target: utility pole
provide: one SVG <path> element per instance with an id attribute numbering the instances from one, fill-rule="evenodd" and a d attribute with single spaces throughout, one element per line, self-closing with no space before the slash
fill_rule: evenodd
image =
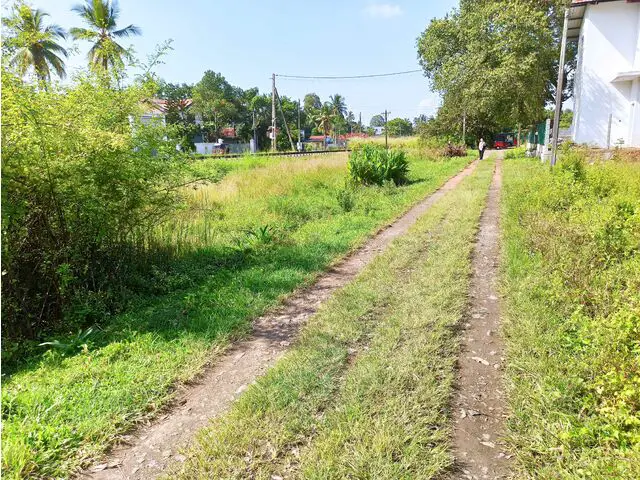
<path id="1" fill-rule="evenodd" d="M 298 142 L 300 145 L 301 141 L 301 129 L 300 110 L 300 99 L 298 99 L 298 113 L 297 111 L 298 117 Z"/>
<path id="2" fill-rule="evenodd" d="M 384 125 L 385 135 L 385 144 L 387 150 L 388 148 L 388 134 L 387 129 L 388 113 L 386 109 L 385 112 L 385 121 Z"/>
<path id="3" fill-rule="evenodd" d="M 290 146 L 292 151 L 295 151 L 295 149 L 288 125 L 283 109 L 281 100 L 278 93 L 276 88 L 275 92 L 276 96 L 276 99 L 282 115 L 283 121 L 288 138 L 290 142 Z"/>
<path id="4" fill-rule="evenodd" d="M 359 118 L 358 127 L 359 133 L 362 133 L 362 127 L 361 112 L 359 112 Z"/>
<path id="5" fill-rule="evenodd" d="M 276 134 L 276 91 L 275 72 L 272 75 L 272 138 L 273 136 L 271 148 L 272 152 L 275 152 L 277 147 L 276 142 L 277 135 Z"/>
<path id="6" fill-rule="evenodd" d="M 563 31 L 561 46 L 559 67 L 556 91 L 556 102 L 554 118 L 552 146 L 551 167 L 555 166 L 557 159 L 557 153 L 559 130 L 560 116 L 562 104 L 562 97 L 564 74 L 565 55 L 566 51 L 567 35 L 570 9 L 565 7 Z"/>
<path id="7" fill-rule="evenodd" d="M 252 112 L 252 119 L 253 133 L 254 147 L 256 153 L 258 150 L 257 140 L 256 125 L 255 113 L 255 109 L 253 109 Z"/>

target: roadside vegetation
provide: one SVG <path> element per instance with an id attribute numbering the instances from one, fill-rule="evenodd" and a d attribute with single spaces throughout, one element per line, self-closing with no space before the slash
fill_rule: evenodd
<path id="1" fill-rule="evenodd" d="M 346 154 L 293 160 L 273 160 L 249 169 L 252 159 L 241 160 L 242 167 L 228 173 L 219 183 L 194 183 L 180 192 L 185 206 L 150 232 L 148 240 L 166 255 L 164 263 L 156 263 L 149 276 L 142 276 L 123 313 L 97 318 L 91 329 L 49 338 L 50 344 L 38 348 L 20 363 L 10 377 L 3 378 L 2 400 L 3 422 L 3 473 L 9 477 L 64 477 L 106 449 L 120 433 L 166 404 L 177 382 L 192 378 L 215 352 L 250 330 L 251 320 L 299 286 L 308 283 L 331 262 L 364 241 L 366 237 L 437 187 L 468 163 L 469 158 L 435 161 L 429 158 L 410 156 L 408 183 L 400 188 L 392 184 L 381 187 L 348 187 L 349 208 L 341 200 L 347 179 Z M 208 160 L 197 168 L 219 172 L 226 161 Z"/>
<path id="2" fill-rule="evenodd" d="M 168 478 L 318 478 L 433 478 L 451 466 L 448 407 L 458 349 L 456 327 L 464 311 L 470 264 L 470 254 L 493 169 L 493 161 L 480 164 L 475 173 L 437 203 L 422 217 L 409 233 L 396 241 L 367 267 L 354 282 L 340 291 L 309 321 L 297 343 L 281 361 L 242 395 L 229 412 L 201 432 L 181 471 L 169 473 Z"/>
<path id="3" fill-rule="evenodd" d="M 507 374 L 512 415 L 509 421 L 511 447 L 516 456 L 516 478 L 562 478 L 623 479 L 640 478 L 640 168 L 638 164 L 616 161 L 586 163 L 584 154 L 576 150 L 565 151 L 558 167 L 551 172 L 536 160 L 506 160 L 504 166 L 503 225 L 503 285 L 506 302 L 505 330 L 508 352 Z"/>

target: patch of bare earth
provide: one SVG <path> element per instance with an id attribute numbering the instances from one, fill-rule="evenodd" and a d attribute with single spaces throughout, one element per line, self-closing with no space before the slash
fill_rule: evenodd
<path id="1" fill-rule="evenodd" d="M 503 343 L 500 336 L 500 312 L 497 285 L 499 254 L 499 228 L 502 154 L 498 152 L 496 166 L 485 209 L 481 217 L 479 231 L 472 261 L 472 274 L 468 314 L 463 325 L 457 384 L 453 407 L 455 468 L 453 477 L 467 479 L 502 479 L 507 477 L 509 456 L 503 449 L 504 419 L 506 415 L 506 405 L 502 381 Z"/>
<path id="2" fill-rule="evenodd" d="M 172 409 L 149 424 L 140 427 L 133 434 L 122 437 L 122 442 L 108 457 L 80 474 L 80 478 L 99 480 L 128 479 L 155 479 L 173 462 L 179 462 L 185 459 L 180 453 L 198 430 L 207 425 L 208 421 L 224 412 L 239 395 L 281 356 L 295 339 L 300 327 L 333 292 L 347 284 L 379 253 L 395 238 L 403 234 L 438 200 L 475 169 L 475 162 L 448 181 L 437 191 L 415 206 L 396 221 L 382 230 L 359 249 L 319 277 L 313 285 L 296 293 L 286 300 L 281 307 L 255 320 L 251 337 L 232 346 L 205 371 L 196 385 L 181 387 L 183 391 L 179 393 Z"/>

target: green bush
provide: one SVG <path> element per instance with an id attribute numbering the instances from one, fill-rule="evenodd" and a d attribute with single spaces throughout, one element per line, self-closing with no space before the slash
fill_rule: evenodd
<path id="1" fill-rule="evenodd" d="M 336 198 L 340 207 L 344 212 L 348 212 L 352 211 L 356 204 L 356 194 L 353 187 L 347 183 L 344 187 L 337 192 Z"/>
<path id="2" fill-rule="evenodd" d="M 504 159 L 509 159 L 524 158 L 526 153 L 526 147 L 524 146 L 520 146 L 512 149 L 510 149 L 505 152 Z"/>
<path id="3" fill-rule="evenodd" d="M 9 71 L 2 71 L 2 295 L 3 339 L 47 339 L 49 331 L 60 329 L 69 334 L 94 323 L 122 297 L 120 292 L 129 274 L 145 261 L 141 252 L 147 248 L 147 232 L 179 206 L 178 188 L 187 178 L 188 163 L 176 149 L 173 132 L 159 124 L 144 125 L 139 122 L 142 100 L 153 95 L 154 84 L 138 81 L 125 88 L 115 88 L 113 80 L 97 74 L 83 75 L 67 86 L 51 85 L 46 89 L 27 84 Z"/>
<path id="4" fill-rule="evenodd" d="M 505 251 L 509 312 L 506 331 L 509 347 L 512 409 L 515 413 L 511 421 L 513 448 L 518 451 L 521 468 L 537 478 L 638 478 L 640 470 L 640 169 L 637 165 L 612 162 L 587 165 L 583 152 L 566 150 L 557 168 L 551 171 L 535 162 L 511 162 L 505 165 Z"/>
<path id="5" fill-rule="evenodd" d="M 362 144 L 360 147 L 351 152 L 348 165 L 350 178 L 357 184 L 368 185 L 377 185 L 381 186 L 387 180 L 393 181 L 397 186 L 406 182 L 409 169 L 409 164 L 404 151 L 395 149 L 387 150 L 383 146 L 371 144 Z"/>

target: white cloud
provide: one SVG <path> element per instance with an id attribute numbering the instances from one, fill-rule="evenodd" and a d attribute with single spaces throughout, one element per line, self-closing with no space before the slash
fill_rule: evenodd
<path id="1" fill-rule="evenodd" d="M 390 18 L 399 16 L 403 14 L 403 10 L 399 5 L 391 4 L 369 4 L 365 9 L 365 13 L 372 17 L 383 18 Z"/>

